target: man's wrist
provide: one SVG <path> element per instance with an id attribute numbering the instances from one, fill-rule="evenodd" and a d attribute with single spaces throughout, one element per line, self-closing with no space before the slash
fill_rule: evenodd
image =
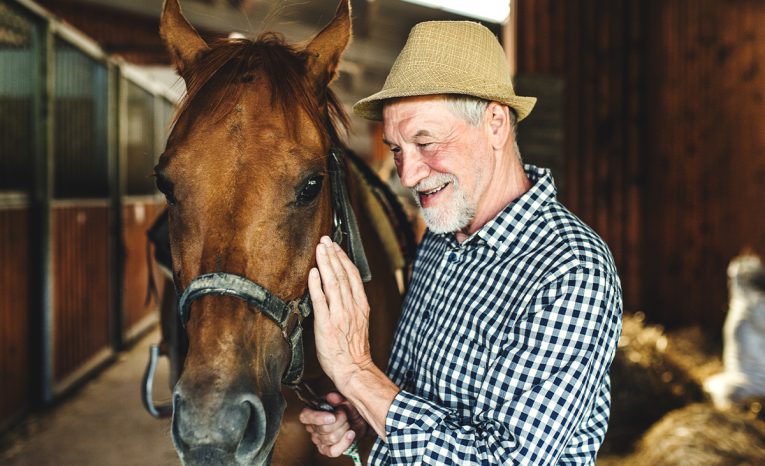
<path id="1" fill-rule="evenodd" d="M 347 398 L 352 399 L 362 399 L 372 391 L 377 391 L 381 389 L 389 388 L 394 386 L 397 394 L 399 388 L 394 385 L 382 371 L 373 364 L 370 364 L 360 368 L 352 373 L 348 378 L 346 382 L 345 387 L 347 394 L 344 393 Z"/>
<path id="2" fill-rule="evenodd" d="M 344 388 L 343 394 L 356 408 L 369 425 L 383 440 L 386 438 L 385 423 L 390 406 L 400 390 L 380 369 L 372 365 L 352 374 Z"/>

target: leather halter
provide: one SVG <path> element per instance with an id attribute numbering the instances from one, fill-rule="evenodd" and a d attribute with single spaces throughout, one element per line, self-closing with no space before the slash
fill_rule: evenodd
<path id="1" fill-rule="evenodd" d="M 180 297 L 178 307 L 180 320 L 185 329 L 190 316 L 191 304 L 196 300 L 207 295 L 223 295 L 238 298 L 258 308 L 267 317 L 278 325 L 291 350 L 290 363 L 282 378 L 282 383 L 295 390 L 299 398 L 307 404 L 314 405 L 321 403 L 310 388 L 302 382 L 304 359 L 302 331 L 302 320 L 313 312 L 309 294 L 307 289 L 301 298 L 285 301 L 275 295 L 259 284 L 239 275 L 223 272 L 216 272 L 196 276 L 189 284 Z M 368 282 L 371 278 L 371 274 L 361 239 L 356 218 L 350 204 L 345 177 L 345 168 L 342 160 L 343 154 L 341 149 L 334 147 L 328 153 L 328 165 L 333 203 L 333 240 L 343 246 L 349 257 L 358 268 L 363 281 Z M 295 324 L 289 329 L 291 319 Z"/>

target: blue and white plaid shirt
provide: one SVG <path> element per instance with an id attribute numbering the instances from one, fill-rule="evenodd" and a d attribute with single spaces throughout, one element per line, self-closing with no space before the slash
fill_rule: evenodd
<path id="1" fill-rule="evenodd" d="M 620 336 L 622 307 L 620 283 L 611 253 L 600 237 L 558 202 L 550 171 L 527 165 L 525 169 L 534 187 L 460 245 L 451 234 L 439 235 L 427 232 L 419 248 L 411 284 L 396 334 L 388 371 L 393 381 L 402 389 L 393 402 L 386 419 L 387 443 L 377 439 L 368 463 L 405 465 L 592 464 L 607 429 L 610 403 L 610 383 L 608 372 Z"/>

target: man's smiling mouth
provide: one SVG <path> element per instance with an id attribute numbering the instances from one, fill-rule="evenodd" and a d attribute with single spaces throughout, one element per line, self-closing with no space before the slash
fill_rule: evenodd
<path id="1" fill-rule="evenodd" d="M 451 181 L 430 190 L 421 191 L 420 190 L 418 194 L 421 196 L 430 196 L 435 194 L 439 192 L 445 188 L 450 184 L 451 184 Z"/>

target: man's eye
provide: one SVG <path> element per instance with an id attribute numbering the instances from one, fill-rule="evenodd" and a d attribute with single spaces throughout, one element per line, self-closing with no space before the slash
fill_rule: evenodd
<path id="1" fill-rule="evenodd" d="M 312 201 L 317 197 L 321 190 L 323 179 L 323 175 L 318 175 L 313 177 L 308 180 L 300 191 L 297 197 L 298 204 L 304 205 L 308 204 Z"/>

